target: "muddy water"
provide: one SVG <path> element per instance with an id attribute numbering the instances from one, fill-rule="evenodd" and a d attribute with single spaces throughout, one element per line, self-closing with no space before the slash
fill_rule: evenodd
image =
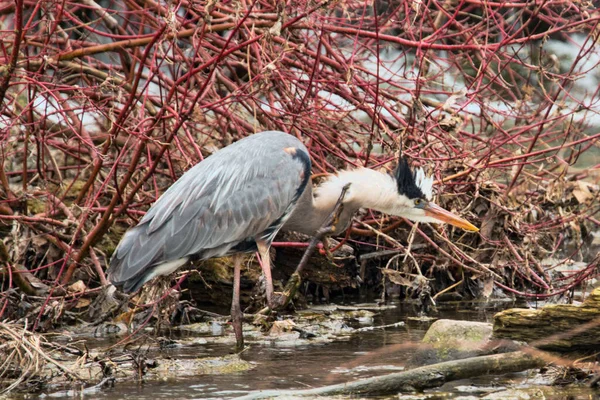
<path id="1" fill-rule="evenodd" d="M 257 366 L 252 370 L 240 373 L 223 375 L 206 375 L 191 379 L 140 384 L 119 381 L 114 388 L 96 392 L 85 397 L 94 398 L 118 398 L 139 399 L 174 398 L 181 399 L 204 398 L 231 398 L 245 394 L 252 390 L 267 389 L 284 389 L 305 388 L 330 384 L 397 371 L 402 369 L 414 351 L 416 342 L 420 340 L 431 322 L 411 320 L 416 314 L 412 307 L 399 303 L 396 308 L 377 315 L 371 323 L 375 326 L 384 325 L 405 320 L 406 326 L 397 328 L 364 332 L 350 337 L 346 340 L 320 345 L 296 347 L 253 345 L 243 353 L 243 358 Z M 444 306 L 439 313 L 446 318 L 490 321 L 493 313 L 487 308 L 477 306 L 478 311 L 474 311 L 473 305 L 462 305 Z M 217 356 L 229 354 L 232 350 L 230 345 L 209 345 L 193 350 L 195 354 L 190 354 L 190 349 L 169 351 L 174 358 L 206 356 Z M 67 398 L 55 394 L 54 398 Z"/>
<path id="2" fill-rule="evenodd" d="M 371 323 L 375 326 L 404 321 L 405 325 L 401 327 L 363 332 L 343 340 L 327 344 L 298 347 L 283 347 L 279 345 L 253 345 L 242 354 L 244 359 L 256 365 L 251 371 L 222 375 L 205 375 L 194 378 L 139 384 L 135 382 L 118 381 L 114 388 L 100 390 L 80 396 L 84 398 L 103 399 L 123 398 L 132 399 L 185 399 L 208 398 L 220 399 L 233 398 L 261 389 L 301 389 L 343 382 L 402 370 L 407 364 L 418 343 L 433 320 L 426 321 L 417 319 L 414 309 L 409 305 L 398 303 L 396 308 L 377 315 Z M 454 382 L 440 389 L 428 393 L 426 397 L 419 396 L 411 398 L 454 398 L 461 395 L 477 398 L 484 394 L 497 391 L 506 385 L 526 381 L 527 376 L 522 373 L 506 377 L 483 377 L 468 381 Z M 515 305 L 511 303 L 491 304 L 456 304 L 441 305 L 434 317 L 491 322 L 494 312 Z M 168 354 L 176 358 L 228 355 L 231 351 L 231 345 L 205 345 L 192 350 L 172 350 Z M 593 392 L 585 390 L 580 392 L 546 394 L 545 399 L 554 398 L 587 399 L 594 398 Z M 51 394 L 50 398 L 73 398 L 63 392 Z"/>

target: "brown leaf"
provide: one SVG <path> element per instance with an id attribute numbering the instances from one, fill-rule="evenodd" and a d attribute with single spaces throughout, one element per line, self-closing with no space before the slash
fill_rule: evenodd
<path id="1" fill-rule="evenodd" d="M 488 299 L 491 295 L 494 287 L 494 282 L 493 277 L 490 275 L 486 277 L 484 282 L 482 294 L 484 298 Z"/>
<path id="2" fill-rule="evenodd" d="M 574 187 L 573 191 L 573 195 L 577 200 L 579 204 L 583 204 L 594 197 L 587 182 L 581 181 L 576 181 Z"/>
<path id="3" fill-rule="evenodd" d="M 79 298 L 75 306 L 75 308 L 84 308 L 90 305 L 91 304 L 91 300 L 87 298 Z"/>
<path id="4" fill-rule="evenodd" d="M 77 281 L 69 286 L 68 286 L 67 290 L 70 292 L 82 292 L 86 290 L 87 288 L 83 281 L 79 280 Z"/>
<path id="5" fill-rule="evenodd" d="M 412 281 L 404 277 L 402 273 L 398 271 L 389 269 L 383 269 L 382 272 L 392 283 L 397 284 L 403 286 L 410 286 L 412 285 Z"/>
<path id="6" fill-rule="evenodd" d="M 291 331 L 296 325 L 292 320 L 288 319 L 287 320 L 279 321 L 275 321 L 272 326 L 269 332 L 270 335 L 278 335 L 287 332 Z"/>

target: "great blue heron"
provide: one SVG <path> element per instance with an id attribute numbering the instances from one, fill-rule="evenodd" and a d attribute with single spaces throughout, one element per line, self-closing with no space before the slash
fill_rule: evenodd
<path id="1" fill-rule="evenodd" d="M 310 183 L 311 163 L 308 151 L 300 140 L 284 132 L 268 131 L 249 136 L 222 149 L 190 169 L 169 188 L 148 211 L 137 226 L 127 231 L 114 253 L 110 263 L 109 280 L 126 292 L 136 291 L 146 282 L 159 275 L 168 275 L 189 262 L 234 254 L 234 276 L 231 315 L 238 346 L 243 347 L 242 314 L 239 301 L 240 272 L 243 253 L 259 251 L 265 276 L 267 304 L 271 307 L 273 291 L 269 253 L 270 244 L 280 229 L 300 232 L 312 235 L 320 228 L 335 206 L 344 186 L 350 183 L 338 221 L 340 227 L 348 226 L 352 217 L 359 208 L 368 208 L 420 222 L 445 222 L 470 231 L 478 231 L 475 226 L 431 202 L 433 179 L 425 175 L 422 169 L 411 170 L 406 160 L 401 157 L 394 176 L 363 167 L 342 171 L 332 176 L 313 191 Z"/>

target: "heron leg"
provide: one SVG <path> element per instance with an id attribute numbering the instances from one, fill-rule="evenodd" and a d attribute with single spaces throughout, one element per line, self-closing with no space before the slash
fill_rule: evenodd
<path id="1" fill-rule="evenodd" d="M 310 242 L 302 257 L 302 258 L 295 271 L 288 281 L 281 296 L 277 296 L 277 307 L 285 307 L 294 296 L 301 284 L 301 274 L 303 269 L 307 263 L 310 256 L 317 247 L 319 241 L 323 240 L 328 235 L 335 232 L 335 226 L 339 220 L 339 216 L 343 209 L 343 201 L 350 184 L 346 184 L 342 189 L 342 191 L 333 210 L 321 227 L 316 233 Z M 261 314 L 269 312 L 269 309 L 259 311 Z M 268 308 L 273 309 L 270 303 Z"/>
<path id="2" fill-rule="evenodd" d="M 271 270 L 270 261 L 270 253 L 269 251 L 270 247 L 268 243 L 264 241 L 257 241 L 257 245 L 258 249 L 261 259 L 261 267 L 265 278 L 266 286 L 266 293 L 267 305 L 272 309 L 273 293 L 273 286 Z"/>
<path id="3" fill-rule="evenodd" d="M 237 254 L 233 256 L 234 266 L 233 295 L 231 309 L 231 313 L 232 323 L 236 338 L 236 350 L 241 351 L 244 347 L 244 342 L 242 326 L 243 315 L 240 304 L 240 283 L 241 267 L 243 259 L 242 255 Z"/>

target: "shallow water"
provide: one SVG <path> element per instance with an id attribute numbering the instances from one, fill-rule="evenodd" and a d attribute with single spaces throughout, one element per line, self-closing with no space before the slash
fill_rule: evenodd
<path id="1" fill-rule="evenodd" d="M 254 369 L 238 373 L 222 375 L 205 375 L 190 379 L 181 379 L 143 383 L 118 381 L 114 388 L 99 390 L 82 396 L 88 398 L 160 399 L 165 398 L 189 399 L 198 398 L 231 398 L 246 394 L 252 390 L 269 389 L 300 389 L 337 383 L 402 370 L 415 349 L 415 345 L 422 337 L 433 320 L 423 321 L 411 320 L 417 314 L 409 304 L 398 303 L 395 308 L 376 315 L 372 323 L 377 326 L 403 321 L 407 324 L 401 327 L 363 332 L 333 343 L 295 347 L 281 347 L 276 342 L 271 345 L 252 345 L 243 353 L 242 358 L 256 365 Z M 439 309 L 437 317 L 482 321 L 490 321 L 495 311 L 490 309 L 492 305 L 457 304 L 446 304 Z M 230 345 L 209 344 L 195 349 L 188 348 L 169 350 L 167 354 L 176 358 L 230 355 L 232 349 Z M 74 393 L 57 392 L 44 395 L 54 398 L 72 398 Z M 493 308 L 509 306 L 505 303 Z"/>
<path id="2" fill-rule="evenodd" d="M 417 345 L 434 319 L 417 320 L 415 308 L 405 303 L 396 303 L 396 309 L 387 310 L 376 316 L 371 325 L 378 326 L 404 321 L 405 325 L 400 327 L 363 332 L 332 343 L 306 346 L 282 347 L 275 342 L 271 345 L 251 345 L 242 355 L 243 359 L 255 364 L 255 368 L 244 372 L 222 375 L 205 375 L 189 378 L 144 383 L 117 381 L 114 387 L 83 394 L 60 391 L 25 398 L 71 398 L 76 397 L 94 399 L 124 398 L 131 399 L 195 399 L 200 398 L 227 399 L 244 395 L 254 390 L 281 389 L 302 389 L 332 384 L 400 371 L 406 366 Z M 525 373 L 501 377 L 493 376 L 474 377 L 468 381 L 451 382 L 439 389 L 429 391 L 425 394 L 403 395 L 399 398 L 441 399 L 461 397 L 465 399 L 480 398 L 484 395 L 517 385 L 528 385 L 528 377 Z M 510 302 L 496 303 L 464 303 L 442 303 L 431 316 L 450 319 L 491 322 L 494 312 L 516 305 Z M 207 344 L 194 348 L 175 349 L 161 352 L 174 358 L 217 356 L 230 354 L 232 350 L 230 345 Z M 556 388 L 542 396 L 546 399 L 597 399 L 599 394 L 587 389 L 571 389 L 564 391 Z M 398 398 L 398 395 L 381 398 Z"/>

